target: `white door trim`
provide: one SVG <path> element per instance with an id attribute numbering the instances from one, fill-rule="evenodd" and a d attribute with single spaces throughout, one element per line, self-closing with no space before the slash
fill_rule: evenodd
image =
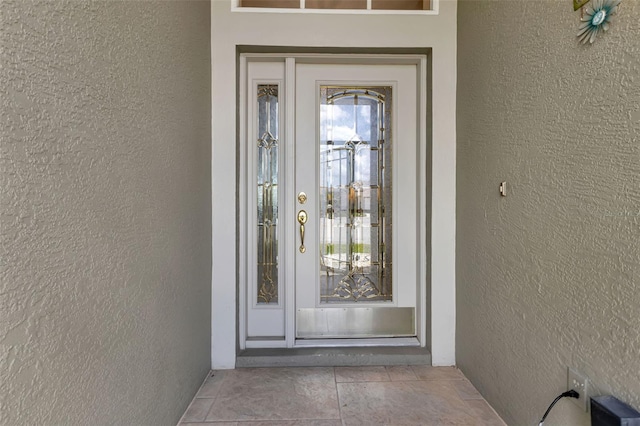
<path id="1" fill-rule="evenodd" d="M 295 101 L 295 85 L 296 59 L 293 57 L 287 57 L 285 61 L 285 82 L 287 82 L 285 89 L 285 99 L 286 105 L 294 105 Z M 295 306 L 295 294 L 294 290 L 295 274 L 294 268 L 287 268 L 285 271 L 285 292 L 286 306 Z M 292 348 L 295 343 L 295 315 L 291 315 L 289 310 L 285 309 L 285 333 L 286 347 Z M 287 257 L 291 259 L 295 256 L 296 248 L 296 230 L 292 227 L 288 227 L 285 231 L 285 241 L 287 253 Z M 295 176 L 295 152 L 292 150 L 288 150 L 286 155 L 285 172 L 287 176 Z M 295 213 L 295 204 L 285 197 L 286 201 L 283 211 L 287 218 L 294 217 Z M 295 123 L 295 112 L 293 108 L 285 108 L 285 119 L 287 123 Z M 285 125 L 285 131 L 287 140 L 294 140 L 295 136 L 295 126 Z"/>
<path id="2" fill-rule="evenodd" d="M 429 346 L 427 329 L 432 326 L 433 321 L 427 317 L 427 312 L 433 310 L 427 308 L 427 231 L 428 227 L 427 196 L 431 193 L 427 187 L 427 159 L 428 147 L 427 128 L 427 59 L 425 55 L 368 55 L 298 54 L 293 55 L 279 54 L 260 54 L 246 53 L 240 55 L 239 64 L 240 68 L 239 73 L 240 80 L 238 97 L 239 101 L 239 158 L 238 201 L 239 240 L 238 278 L 239 292 L 238 341 L 240 349 L 259 346 L 264 347 L 288 347 L 303 346 L 295 342 L 295 315 L 285 314 L 285 340 L 247 341 L 247 295 L 248 221 L 249 210 L 246 196 L 248 155 L 246 142 L 248 89 L 247 72 L 248 61 L 285 61 L 284 114 L 286 122 L 294 122 L 295 111 L 287 105 L 293 105 L 295 97 L 295 63 L 384 64 L 417 64 L 419 77 L 418 86 L 419 93 L 418 148 L 419 176 L 418 189 L 419 197 L 417 201 L 419 222 L 418 226 L 420 250 L 418 265 L 418 304 L 416 312 L 418 319 L 418 338 L 422 346 Z M 295 301 L 293 268 L 283 268 L 285 306 L 294 306 Z M 295 230 L 286 228 L 282 243 L 287 251 L 287 255 L 295 254 Z M 284 220 L 293 217 L 295 204 L 285 197 L 283 201 L 282 214 Z M 285 126 L 282 135 L 285 147 L 294 137 L 293 126 Z M 290 161 L 294 153 L 284 148 L 282 158 L 286 158 L 285 165 L 292 169 L 295 161 Z M 287 169 L 286 174 L 293 177 L 293 170 Z M 428 303 L 433 303 L 430 297 Z"/>

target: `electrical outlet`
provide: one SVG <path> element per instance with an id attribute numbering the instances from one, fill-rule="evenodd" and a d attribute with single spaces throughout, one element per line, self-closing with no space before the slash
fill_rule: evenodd
<path id="1" fill-rule="evenodd" d="M 567 391 L 572 389 L 579 393 L 579 398 L 570 398 L 574 403 L 580 407 L 586 412 L 588 409 L 588 403 L 589 399 L 588 394 L 588 378 L 584 375 L 577 371 L 569 367 L 568 368 Z"/>

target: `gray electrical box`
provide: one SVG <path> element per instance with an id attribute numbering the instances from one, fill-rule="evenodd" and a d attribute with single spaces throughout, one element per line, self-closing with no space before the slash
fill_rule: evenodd
<path id="1" fill-rule="evenodd" d="M 612 396 L 601 396 L 591 398 L 591 422 L 592 426 L 640 426 L 640 412 L 631 407 L 623 402 Z"/>

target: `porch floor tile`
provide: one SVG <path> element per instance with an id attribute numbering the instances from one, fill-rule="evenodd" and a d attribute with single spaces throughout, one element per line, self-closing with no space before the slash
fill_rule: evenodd
<path id="1" fill-rule="evenodd" d="M 421 425 L 506 425 L 458 369 L 451 367 L 409 366 L 408 367 L 354 367 L 243 368 L 232 370 L 212 371 L 182 418 L 180 426 L 206 425 L 214 426 L 280 426 Z"/>

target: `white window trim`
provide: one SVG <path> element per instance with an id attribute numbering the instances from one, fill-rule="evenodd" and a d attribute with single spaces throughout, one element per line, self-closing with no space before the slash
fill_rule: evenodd
<path id="1" fill-rule="evenodd" d="M 300 8 L 263 8 L 239 7 L 240 0 L 231 0 L 231 12 L 250 13 L 295 13 L 318 14 L 350 14 L 379 15 L 383 14 L 390 15 L 439 15 L 439 4 L 440 0 L 431 0 L 433 5 L 432 10 L 387 10 L 371 9 L 372 0 L 367 0 L 367 9 L 305 9 L 305 0 L 300 0 Z"/>

